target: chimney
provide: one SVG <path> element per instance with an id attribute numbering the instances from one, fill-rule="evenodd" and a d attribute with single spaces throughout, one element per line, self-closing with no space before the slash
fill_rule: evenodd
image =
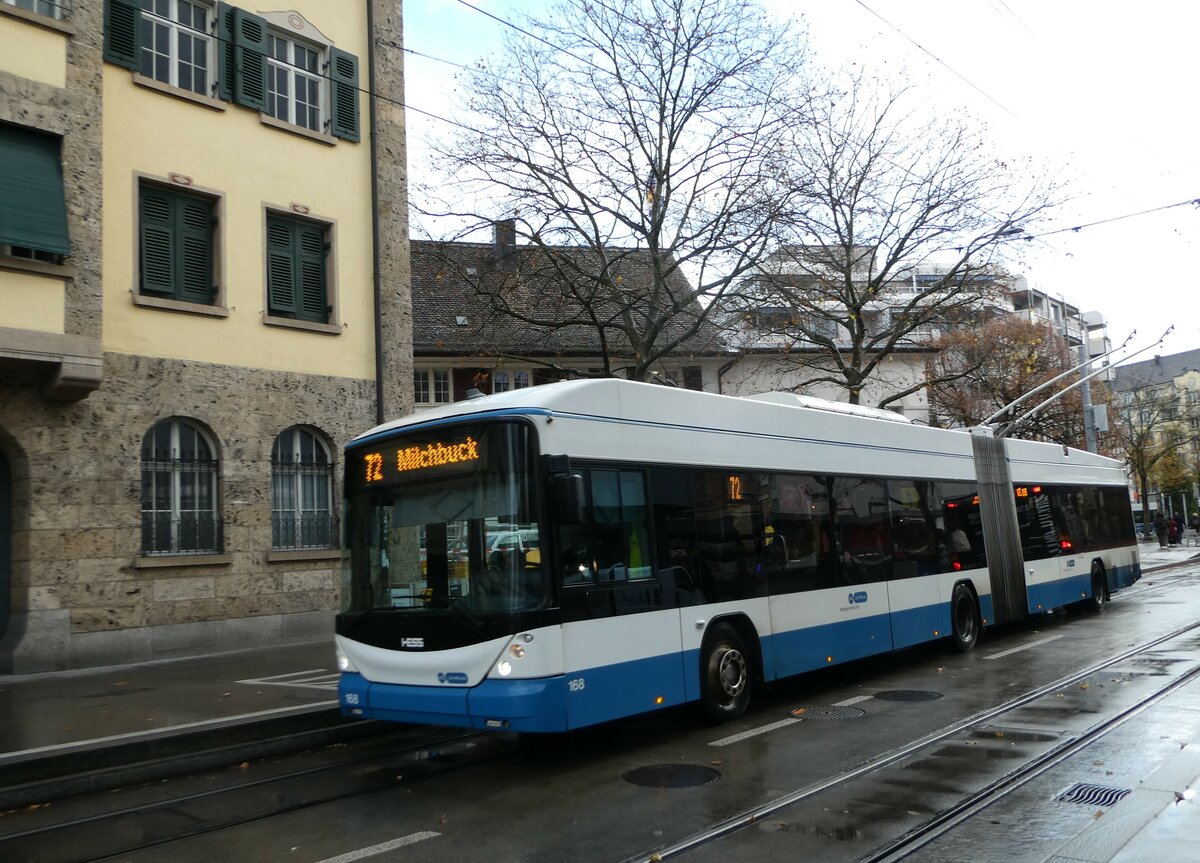
<path id="1" fill-rule="evenodd" d="M 494 221 L 494 260 L 499 270 L 510 272 L 515 271 L 516 267 L 515 251 L 516 247 L 516 234 L 515 219 L 506 219 Z"/>

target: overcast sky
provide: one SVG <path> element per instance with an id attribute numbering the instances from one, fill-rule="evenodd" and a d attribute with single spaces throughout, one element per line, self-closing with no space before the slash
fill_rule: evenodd
<path id="1" fill-rule="evenodd" d="M 1200 348 L 1200 282 L 1191 270 L 1200 231 L 1200 209 L 1187 202 L 1200 198 L 1200 146 L 1196 139 L 1196 89 L 1200 79 L 1200 54 L 1194 46 L 1200 27 L 1200 3 L 1160 0 L 1125 3 L 1101 0 L 765 0 L 782 14 L 800 14 L 808 27 L 810 46 L 821 64 L 835 68 L 850 59 L 866 61 L 892 79 L 920 86 L 937 111 L 970 113 L 990 129 L 1000 155 L 1032 156 L 1061 171 L 1071 182 L 1072 200 L 1037 240 L 1022 244 L 1022 270 L 1040 289 L 1106 317 L 1114 344 L 1136 329 L 1138 348 L 1155 340 L 1173 323 L 1176 329 L 1163 345 L 1137 359 Z M 505 25 L 455 0 L 404 0 L 405 44 L 409 50 L 465 65 L 497 51 Z M 446 117 L 457 69 L 410 53 L 407 59 L 406 103 Z M 546 7 L 546 0 L 469 0 L 473 4 L 505 20 Z M 420 174 L 419 139 L 438 124 L 413 110 L 408 115 L 414 177 Z"/>

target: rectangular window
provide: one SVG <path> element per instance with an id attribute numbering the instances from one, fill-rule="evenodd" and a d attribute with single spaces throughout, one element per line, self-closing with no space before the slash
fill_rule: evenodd
<path id="1" fill-rule="evenodd" d="M 269 315 L 319 323 L 328 323 L 332 305 L 328 287 L 328 262 L 329 252 L 328 227 L 319 223 L 267 214 L 267 287 Z"/>
<path id="2" fill-rule="evenodd" d="M 211 4 L 190 0 L 141 0 L 139 71 L 142 75 L 172 86 L 207 96 L 211 92 L 215 54 L 212 35 L 214 16 Z"/>
<path id="3" fill-rule="evenodd" d="M 414 370 L 414 403 L 421 405 L 445 404 L 450 402 L 450 372 L 446 370 Z"/>
<path id="4" fill-rule="evenodd" d="M 70 253 L 61 161 L 61 138 L 14 125 L 0 124 L 0 255 L 60 264 L 64 256 Z"/>
<path id="5" fill-rule="evenodd" d="M 61 20 L 67 10 L 67 0 L 0 0 L 6 4 L 21 9 Z"/>
<path id="6" fill-rule="evenodd" d="M 140 272 L 138 289 L 140 294 L 200 304 L 211 304 L 215 295 L 213 272 L 215 241 L 215 203 L 212 198 L 155 185 L 143 183 L 140 188 L 139 213 Z"/>
<path id="7" fill-rule="evenodd" d="M 318 49 L 270 32 L 267 37 L 268 67 L 267 81 L 268 85 L 266 113 L 280 120 L 315 131 L 323 131 L 325 101 L 323 94 L 327 86 L 322 76 L 322 55 Z"/>
<path id="8" fill-rule="evenodd" d="M 527 370 L 499 370 L 492 373 L 493 393 L 497 393 L 530 387 L 531 383 L 531 373 Z"/>

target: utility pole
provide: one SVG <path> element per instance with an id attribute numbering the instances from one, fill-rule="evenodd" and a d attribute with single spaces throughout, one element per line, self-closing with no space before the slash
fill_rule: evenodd
<path id="1" fill-rule="evenodd" d="M 1083 313 L 1079 311 L 1078 316 L 1081 329 L 1081 343 L 1079 351 L 1080 359 L 1084 364 L 1081 369 L 1083 376 L 1081 391 L 1083 416 L 1086 448 L 1087 452 L 1097 453 L 1097 439 L 1095 419 L 1090 390 L 1090 380 L 1087 373 L 1090 362 L 1090 331 L 1084 317 Z"/>

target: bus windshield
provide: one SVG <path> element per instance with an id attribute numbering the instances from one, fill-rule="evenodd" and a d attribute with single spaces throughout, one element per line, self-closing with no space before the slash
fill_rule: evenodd
<path id="1" fill-rule="evenodd" d="M 522 423 L 496 423 L 441 427 L 370 443 L 347 451 L 347 551 L 343 581 L 343 611 L 404 608 L 418 610 L 451 608 L 469 619 L 481 613 L 523 611 L 544 605 L 548 592 L 541 562 L 541 540 L 533 492 L 535 457 L 532 429 Z"/>

